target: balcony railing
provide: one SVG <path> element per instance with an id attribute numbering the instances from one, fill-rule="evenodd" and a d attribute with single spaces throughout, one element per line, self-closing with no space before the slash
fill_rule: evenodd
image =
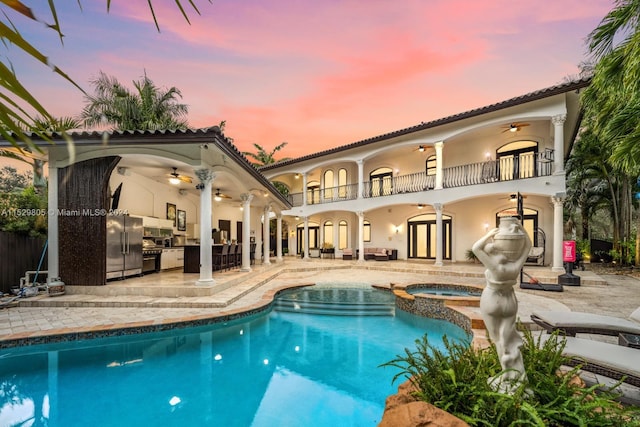
<path id="1" fill-rule="evenodd" d="M 551 175 L 553 162 L 553 151 L 548 149 L 543 152 L 537 153 L 524 153 L 517 156 L 510 156 L 488 161 L 443 168 L 443 188 L 449 188 L 522 179 Z M 363 183 L 363 198 L 381 197 L 405 193 L 413 193 L 430 190 L 435 187 L 435 175 L 423 172 L 409 174 L 369 181 Z M 351 184 L 343 186 L 322 189 L 318 188 L 307 190 L 307 204 L 320 204 L 357 199 L 358 184 Z M 293 206 L 303 206 L 303 193 L 292 193 L 288 197 Z"/>

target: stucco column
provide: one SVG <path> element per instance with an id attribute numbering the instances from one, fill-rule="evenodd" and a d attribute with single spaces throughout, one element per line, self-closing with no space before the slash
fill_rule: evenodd
<path id="1" fill-rule="evenodd" d="M 200 198 L 200 218 L 201 222 L 200 229 L 200 276 L 195 285 L 206 286 L 215 285 L 215 281 L 212 277 L 212 237 L 211 233 L 212 227 L 212 184 L 215 179 L 215 173 L 207 168 L 195 169 L 195 173 L 200 182 L 199 187 L 201 191 Z"/>
<path id="2" fill-rule="evenodd" d="M 364 161 L 363 159 L 359 159 L 358 161 L 357 159 L 358 173 L 358 190 L 357 199 L 361 199 L 363 198 L 364 186 Z"/>
<path id="3" fill-rule="evenodd" d="M 282 262 L 283 258 L 282 257 L 282 214 L 278 213 L 276 219 L 277 217 L 276 246 L 276 262 Z"/>
<path id="4" fill-rule="evenodd" d="M 552 122 L 554 126 L 554 174 L 564 173 L 564 123 L 566 119 L 566 114 L 559 114 L 552 117 Z"/>
<path id="5" fill-rule="evenodd" d="M 308 180 L 307 173 L 302 173 L 303 183 L 302 189 L 303 199 L 303 206 L 306 206 L 308 202 L 307 199 L 307 184 Z"/>
<path id="6" fill-rule="evenodd" d="M 358 247 L 359 253 L 357 262 L 364 262 L 364 212 L 362 211 L 357 212 L 358 218 L 358 228 L 359 232 L 358 237 Z"/>
<path id="7" fill-rule="evenodd" d="M 308 261 L 310 261 L 309 250 L 309 224 L 308 217 L 304 217 L 304 226 L 303 247 L 303 260 Z"/>
<path id="8" fill-rule="evenodd" d="M 243 210 L 242 237 L 242 263 L 240 271 L 247 272 L 251 271 L 250 262 L 250 216 L 251 202 L 254 196 L 248 192 L 240 196 L 242 202 Z"/>
<path id="9" fill-rule="evenodd" d="M 263 222 L 263 264 L 270 265 L 270 223 L 269 214 L 271 209 L 271 205 L 267 204 L 264 209 Z"/>
<path id="10" fill-rule="evenodd" d="M 553 257 L 552 272 L 560 272 L 564 273 L 565 271 L 563 264 L 562 250 L 563 242 L 563 208 L 564 194 L 559 194 L 552 198 L 554 209 L 554 219 L 553 228 L 554 232 L 553 239 Z"/>
<path id="11" fill-rule="evenodd" d="M 442 219 L 443 205 L 439 203 L 434 203 L 434 207 L 436 215 L 436 253 L 435 266 L 443 266 L 443 226 Z"/>
<path id="12" fill-rule="evenodd" d="M 64 285 L 59 276 L 59 248 L 58 209 L 58 169 L 55 165 L 55 160 L 49 159 L 48 204 L 48 236 L 47 251 L 48 273 L 47 282 L 49 286 Z"/>
<path id="13" fill-rule="evenodd" d="M 436 164 L 435 187 L 436 190 L 443 189 L 443 161 L 442 157 L 443 149 L 443 141 L 439 141 L 434 144 L 436 159 Z"/>

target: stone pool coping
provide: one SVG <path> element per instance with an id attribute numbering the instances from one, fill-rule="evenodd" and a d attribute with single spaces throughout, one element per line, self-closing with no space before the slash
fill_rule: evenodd
<path id="1" fill-rule="evenodd" d="M 79 327 L 50 329 L 38 331 L 21 332 L 0 336 L 0 350 L 21 347 L 114 337 L 166 331 L 228 322 L 252 316 L 271 309 L 276 297 L 284 291 L 314 286 L 313 282 L 301 284 L 285 284 L 265 291 L 256 302 L 237 308 L 218 311 L 210 314 L 194 315 L 171 318 Z M 487 344 L 486 333 L 479 311 L 473 309 L 473 298 L 478 299 L 478 297 L 461 297 L 429 295 L 410 295 L 404 289 L 407 285 L 398 285 L 396 289 L 393 285 L 369 285 L 373 288 L 393 292 L 396 296 L 396 307 L 402 310 L 419 316 L 436 318 L 450 322 L 460 327 L 472 336 L 472 346 L 483 346 Z M 414 301 L 429 300 L 433 301 L 428 309 L 412 307 Z"/>

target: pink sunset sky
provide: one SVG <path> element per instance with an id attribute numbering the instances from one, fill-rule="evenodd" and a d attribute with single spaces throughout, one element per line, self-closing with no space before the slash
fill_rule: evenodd
<path id="1" fill-rule="evenodd" d="M 560 83 L 566 76 L 578 74 L 578 64 L 588 58 L 585 39 L 614 5 L 614 0 L 410 0 L 399 1 L 367 0 L 282 1 L 248 0 L 194 0 L 202 15 L 193 12 L 187 0 L 182 1 L 192 24 L 187 24 L 173 0 L 153 0 L 161 31 L 157 33 L 146 1 L 113 1 L 107 15 L 106 0 L 83 1 L 81 11 L 76 1 L 56 1 L 64 39 L 63 46 L 52 30 L 16 15 L 10 17 L 26 38 L 87 91 L 91 92 L 90 80 L 102 70 L 132 88 L 131 81 L 140 79 L 144 72 L 159 86 L 179 88 L 188 107 L 191 127 L 207 127 L 226 120 L 226 132 L 241 151 L 255 151 L 252 144 L 257 143 L 269 150 L 283 142 L 289 143 L 275 158 L 302 156 L 490 104 Z M 42 65 L 10 48 L 5 53 L 25 85 L 56 116 L 78 116 L 83 106 L 83 93 Z M 27 2 L 40 4 L 32 9 L 42 21 L 52 22 L 46 2 Z"/>

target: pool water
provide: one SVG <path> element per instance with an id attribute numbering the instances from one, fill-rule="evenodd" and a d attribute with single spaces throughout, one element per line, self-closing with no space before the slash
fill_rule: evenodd
<path id="1" fill-rule="evenodd" d="M 440 342 L 445 333 L 452 340 L 469 340 L 464 330 L 447 322 L 416 317 L 399 311 L 393 316 L 338 316 L 274 311 L 221 325 L 185 329 L 160 333 L 28 347 L 0 351 L 0 425 L 95 426 L 253 426 L 310 426 L 376 426 L 381 418 L 386 397 L 396 392 L 400 382 L 391 383 L 398 369 L 378 366 L 404 353 L 405 348 L 415 349 L 415 340 L 427 333 L 431 343 Z M 31 418 L 34 422 L 18 424 Z"/>

